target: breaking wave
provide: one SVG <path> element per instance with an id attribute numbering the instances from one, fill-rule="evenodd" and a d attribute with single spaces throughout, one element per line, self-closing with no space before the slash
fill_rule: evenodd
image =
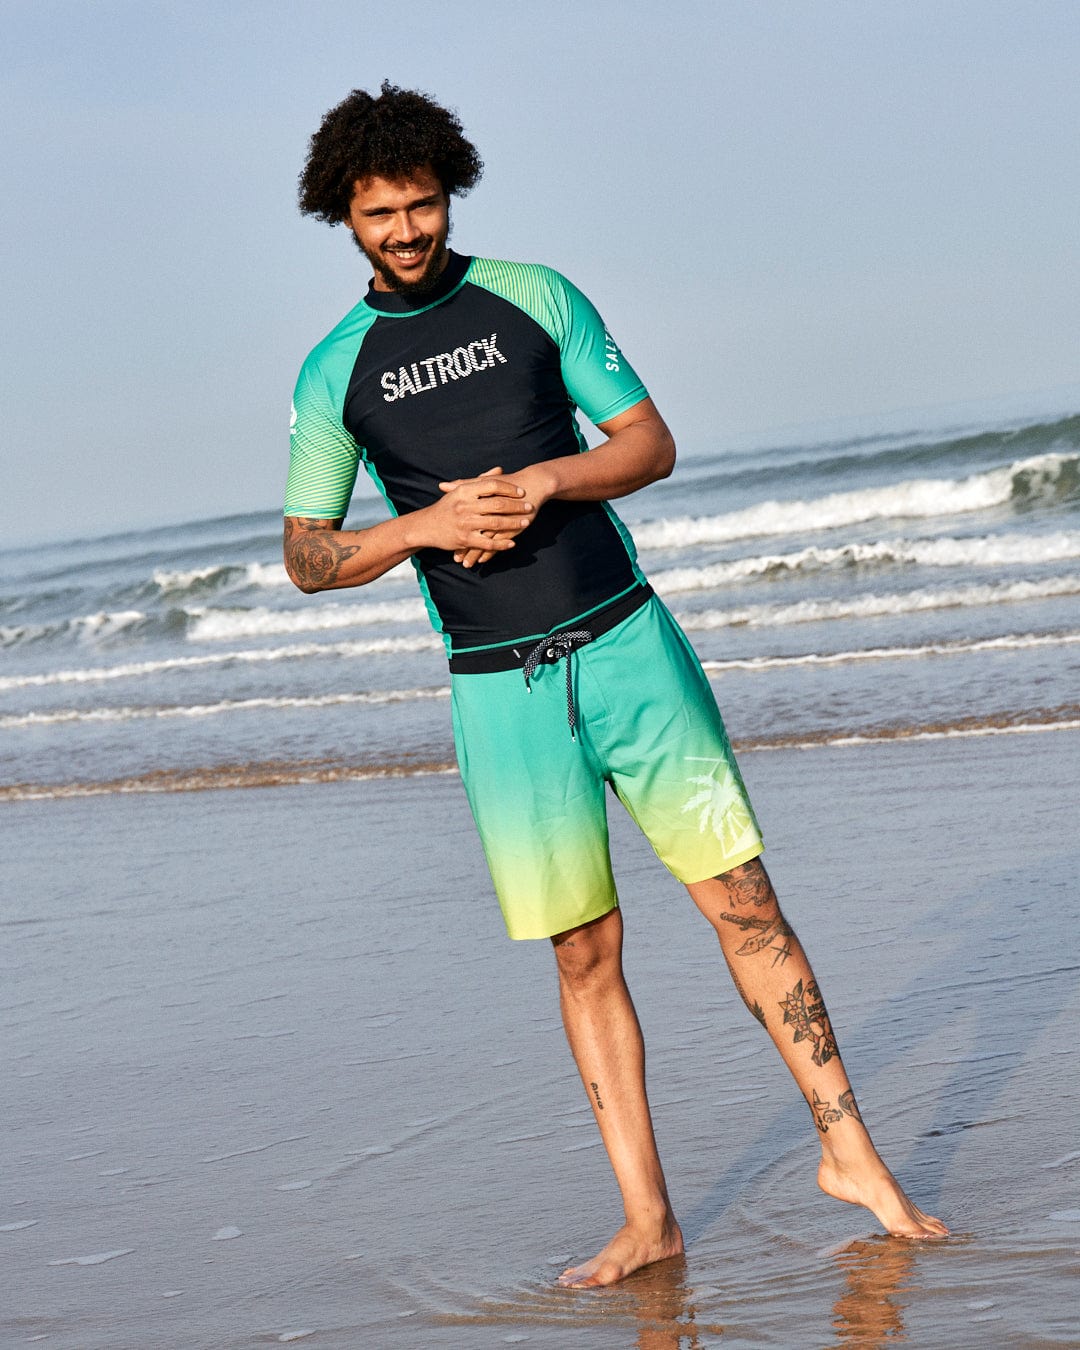
<path id="1" fill-rule="evenodd" d="M 0 649 L 42 642 L 55 639 L 79 642 L 107 642 L 112 639 L 126 636 L 153 623 L 142 610 L 130 610 L 111 612 L 102 611 L 52 623 L 0 626 Z"/>
<path id="2" fill-rule="evenodd" d="M 996 651 L 1021 651 L 1080 643 L 1080 631 L 1055 634 L 1014 634 L 984 639 L 943 641 L 934 643 L 848 650 L 832 653 L 804 653 L 800 654 L 705 660 L 702 668 L 710 675 L 736 670 L 749 672 L 795 667 L 826 667 L 865 661 L 879 661 L 962 655 Z"/>
<path id="3" fill-rule="evenodd" d="M 640 549 L 666 549 L 705 544 L 721 544 L 745 538 L 819 531 L 890 519 L 930 519 L 1011 505 L 1019 511 L 1068 499 L 1080 490 L 1080 455 L 1050 452 L 960 479 L 911 479 L 883 487 L 851 490 L 805 500 L 770 500 L 726 515 L 664 519 L 635 525 L 633 535 Z"/>
<path id="4" fill-rule="evenodd" d="M 450 694 L 447 687 L 339 693 L 309 696 L 267 696 L 192 705 L 134 706 L 57 710 L 0 716 L 0 729 L 10 729 L 79 723 L 111 723 L 156 719 L 199 718 L 241 711 L 321 708 L 357 704 L 376 705 L 446 698 Z"/>
<path id="5" fill-rule="evenodd" d="M 685 629 L 700 631 L 739 626 L 758 627 L 775 627 L 828 620 L 875 617 L 944 609 L 1038 600 L 1080 593 L 1080 576 L 1073 575 L 1035 582 L 1018 581 L 935 589 L 925 589 L 896 594 L 867 594 L 841 599 L 811 599 L 784 605 L 762 605 L 679 613 L 676 617 Z"/>
<path id="6" fill-rule="evenodd" d="M 222 564 L 187 570 L 155 569 L 152 575 L 152 586 L 160 597 L 174 601 L 188 597 L 252 588 L 276 588 L 291 585 L 283 564 L 255 563 L 246 564 Z"/>
<path id="7" fill-rule="evenodd" d="M 426 635 L 358 639 L 332 643 L 299 643 L 281 647 L 244 649 L 194 656 L 186 656 L 22 675 L 0 677 L 0 691 L 61 685 L 75 685 L 144 677 L 150 675 L 234 664 L 261 664 L 287 660 L 334 657 L 345 658 L 406 654 L 444 649 L 441 639 L 433 633 Z"/>
<path id="8" fill-rule="evenodd" d="M 932 567 L 1036 565 L 1080 558 L 1080 532 L 1062 532 L 1040 536 L 1008 534 L 967 538 L 898 539 L 864 544 L 853 543 L 829 548 L 813 546 L 789 553 L 761 555 L 715 563 L 695 568 L 674 568 L 652 574 L 655 589 L 666 594 L 713 588 L 760 576 L 777 577 L 818 571 L 908 565 Z"/>
<path id="9" fill-rule="evenodd" d="M 274 610 L 263 607 L 251 609 L 188 609 L 188 638 L 193 641 L 216 641 L 328 630 L 357 626 L 406 623 L 426 620 L 427 612 L 422 600 L 410 599 L 393 602 L 346 604 L 335 603 L 304 609 Z"/>

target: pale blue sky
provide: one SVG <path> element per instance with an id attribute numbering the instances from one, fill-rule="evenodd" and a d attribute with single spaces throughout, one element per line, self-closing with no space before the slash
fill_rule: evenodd
<path id="1" fill-rule="evenodd" d="M 689 452 L 787 426 L 1076 385 L 1078 374 L 1080 171 L 1080 6 L 1072 0 L 666 0 L 374 4 L 291 0 L 4 0 L 0 88 L 4 323 L 2 524 L 6 542 L 66 537 L 278 506 L 286 467 L 289 394 L 302 356 L 362 293 L 367 273 L 345 234 L 297 215 L 294 188 L 308 139 L 328 105 L 387 76 L 455 106 L 488 165 L 484 180 L 455 210 L 455 242 L 463 251 L 549 262 L 591 294 Z"/>

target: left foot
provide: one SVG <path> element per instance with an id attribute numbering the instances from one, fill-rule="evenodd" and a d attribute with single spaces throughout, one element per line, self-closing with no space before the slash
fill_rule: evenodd
<path id="1" fill-rule="evenodd" d="M 949 1230 L 940 1220 L 926 1214 L 913 1204 L 880 1159 L 873 1166 L 846 1169 L 833 1161 L 822 1158 L 818 1173 L 818 1185 L 825 1193 L 845 1202 L 864 1206 L 872 1212 L 890 1235 L 915 1239 L 941 1239 L 949 1236 Z"/>
<path id="2" fill-rule="evenodd" d="M 592 1259 L 578 1266 L 568 1268 L 558 1278 L 557 1284 L 564 1287 L 579 1288 L 611 1285 L 623 1279 L 634 1271 L 654 1262 L 683 1254 L 684 1249 L 682 1235 L 674 1218 L 667 1219 L 658 1233 L 647 1234 L 628 1225 L 624 1226 L 606 1246 Z"/>

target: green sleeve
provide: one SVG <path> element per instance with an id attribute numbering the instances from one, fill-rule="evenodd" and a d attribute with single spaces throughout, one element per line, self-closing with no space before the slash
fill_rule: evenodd
<path id="1" fill-rule="evenodd" d="M 549 273 L 556 295 L 557 310 L 562 320 L 557 338 L 560 350 L 563 379 L 574 402 L 594 424 L 602 423 L 640 402 L 648 396 L 646 389 L 610 334 L 597 310 L 585 295 L 558 272 Z"/>
<path id="2" fill-rule="evenodd" d="M 290 463 L 283 514 L 321 519 L 339 519 L 346 515 L 357 475 L 360 455 L 356 443 L 344 427 L 318 368 L 312 369 L 309 362 L 302 369 L 297 383 L 292 407 Z"/>
<path id="3" fill-rule="evenodd" d="M 606 329 L 600 315 L 586 296 L 558 272 L 544 265 L 473 258 L 467 279 L 518 305 L 546 330 L 559 349 L 563 380 L 572 400 L 594 424 L 602 423 L 645 399 L 648 392 Z"/>

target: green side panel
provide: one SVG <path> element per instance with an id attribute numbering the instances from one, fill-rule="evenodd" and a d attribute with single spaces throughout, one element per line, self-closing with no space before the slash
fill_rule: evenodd
<path id="1" fill-rule="evenodd" d="M 290 463 L 284 509 L 286 515 L 337 519 L 346 516 L 362 451 L 342 424 L 342 411 L 348 383 L 365 333 L 378 316 L 361 303 L 310 353 L 301 370 L 295 390 L 292 409 Z"/>
<path id="2" fill-rule="evenodd" d="M 441 617 L 432 599 L 426 578 L 417 559 L 414 555 L 410 560 L 415 572 L 427 613 L 433 629 L 442 637 L 447 657 L 451 656 L 451 643 L 449 635 L 444 631 Z M 390 514 L 396 517 L 398 513 L 388 495 L 384 485 L 376 469 L 365 456 L 364 461 L 366 471 L 382 497 Z"/>
<path id="3" fill-rule="evenodd" d="M 560 349 L 563 378 L 572 399 L 594 424 L 606 421 L 645 399 L 648 392 L 610 335 L 597 311 L 585 295 L 557 271 L 543 265 L 474 258 L 465 279 L 504 298 L 530 315 L 552 338 Z M 604 502 L 604 508 L 621 538 L 640 582 L 645 581 L 630 532 L 609 503 Z M 575 422 L 579 451 L 586 452 L 589 447 Z"/>
<path id="4" fill-rule="evenodd" d="M 637 578 L 643 585 L 647 580 L 639 562 L 635 543 L 626 525 L 608 502 L 604 501 L 602 505 L 621 538 Z"/>
<path id="5" fill-rule="evenodd" d="M 466 275 L 466 280 L 502 297 L 528 314 L 546 331 L 559 348 L 563 379 L 572 400 L 594 424 L 601 424 L 645 399 L 648 392 L 607 330 L 599 314 L 588 298 L 561 274 L 543 265 L 474 258 Z"/>

